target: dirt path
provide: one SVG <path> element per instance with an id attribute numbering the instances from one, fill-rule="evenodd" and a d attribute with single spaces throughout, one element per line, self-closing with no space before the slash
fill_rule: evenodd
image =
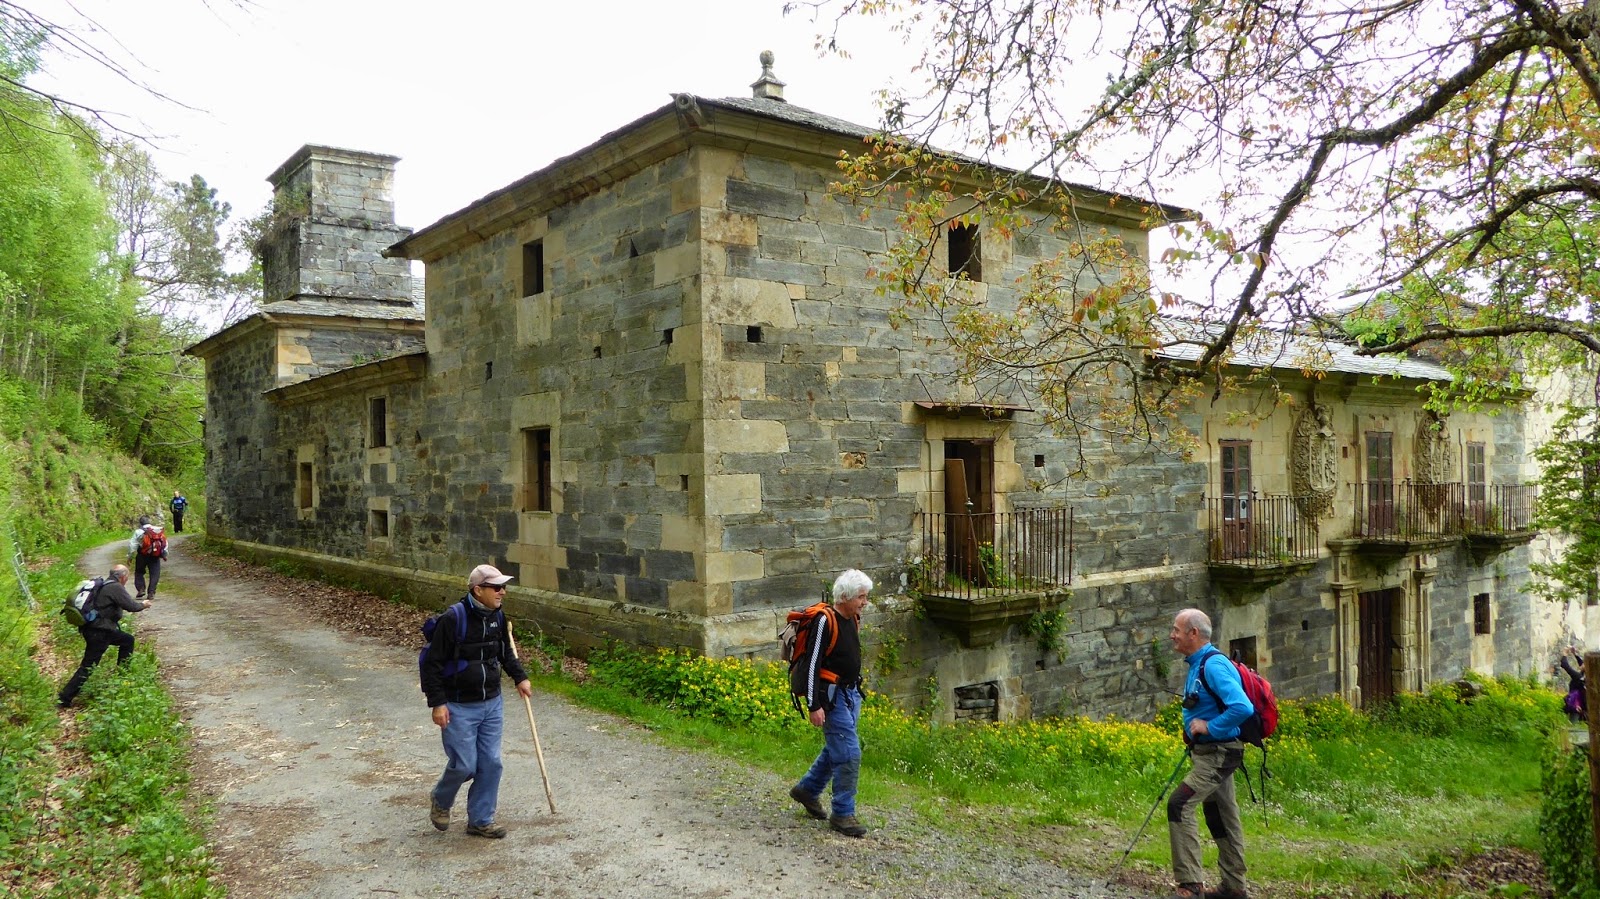
<path id="1" fill-rule="evenodd" d="M 297 612 L 292 602 L 253 583 L 225 576 L 189 556 L 176 540 L 155 607 L 140 617 L 141 639 L 151 640 L 195 743 L 196 792 L 215 808 L 211 838 L 232 897 L 758 897 L 1148 896 L 1119 887 L 1110 893 L 1039 858 L 1066 855 L 1069 846 L 1016 848 L 1000 833 L 974 846 L 930 828 L 909 809 L 862 809 L 872 832 L 864 841 L 835 836 L 786 798 L 787 780 L 733 761 L 664 747 L 635 725 L 536 692 L 534 705 L 559 814 L 549 815 L 523 709 L 508 702 L 503 785 L 498 820 L 511 830 L 505 841 L 470 838 L 461 833 L 464 792 L 451 831 L 439 834 L 427 823 L 426 793 L 444 764 L 438 736 L 416 685 L 415 651 L 344 631 Z M 105 571 L 121 548 L 112 544 L 85 557 L 86 570 Z"/>

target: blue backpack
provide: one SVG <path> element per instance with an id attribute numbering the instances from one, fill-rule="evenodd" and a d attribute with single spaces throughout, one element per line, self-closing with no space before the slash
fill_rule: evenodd
<path id="1" fill-rule="evenodd" d="M 419 676 L 422 669 L 428 660 L 433 636 L 442 618 L 450 618 L 455 624 L 456 638 L 458 643 L 465 639 L 467 627 L 467 612 L 464 599 L 449 606 L 440 614 L 428 617 L 422 624 L 420 629 L 425 639 L 425 643 L 418 656 Z M 468 662 L 458 659 L 444 661 L 442 674 L 444 678 L 451 678 L 465 670 Z M 497 610 L 496 614 L 503 628 L 503 610 Z"/>

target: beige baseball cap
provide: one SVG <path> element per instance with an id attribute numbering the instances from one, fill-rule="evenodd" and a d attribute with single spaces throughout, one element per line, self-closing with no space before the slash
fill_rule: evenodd
<path id="1" fill-rule="evenodd" d="M 473 569 L 468 578 L 469 589 L 480 585 L 487 584 L 494 586 L 500 586 L 508 583 L 514 577 L 505 575 L 492 565 L 483 564 Z"/>

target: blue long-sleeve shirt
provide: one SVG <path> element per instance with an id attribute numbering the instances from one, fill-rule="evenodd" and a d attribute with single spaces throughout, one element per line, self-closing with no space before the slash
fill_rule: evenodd
<path id="1" fill-rule="evenodd" d="M 1196 717 L 1207 722 L 1210 734 L 1200 742 L 1223 742 L 1238 739 L 1242 723 L 1256 711 L 1253 704 L 1245 693 L 1237 670 L 1221 651 L 1208 643 L 1184 660 L 1190 665 L 1185 686 L 1185 695 L 1197 695 L 1197 701 L 1192 709 L 1183 709 L 1183 726 L 1185 735 L 1189 733 L 1190 724 Z M 1206 666 L 1206 683 L 1210 690 L 1200 684 L 1201 665 Z"/>

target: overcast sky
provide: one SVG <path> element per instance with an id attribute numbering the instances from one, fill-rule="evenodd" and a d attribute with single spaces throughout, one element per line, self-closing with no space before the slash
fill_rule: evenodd
<path id="1" fill-rule="evenodd" d="M 84 58 L 49 51 L 34 83 L 87 105 L 123 114 L 122 126 L 153 137 L 152 154 L 168 180 L 205 176 L 240 217 L 255 214 L 271 196 L 264 178 L 303 144 L 316 143 L 397 155 L 396 203 L 398 223 L 418 229 L 669 101 L 673 91 L 714 97 L 749 96 L 763 50 L 772 50 L 790 102 L 869 126 L 878 120 L 873 90 L 906 73 L 913 55 L 896 40 L 858 25 L 848 32 L 853 59 L 821 58 L 813 47 L 822 24 L 800 13 L 784 17 L 782 0 L 695 0 L 691 3 L 627 0 L 492 2 L 488 0 L 77 0 L 72 5 L 105 31 L 84 36 L 127 66 L 134 77 L 171 100 L 162 100 Z M 88 27 L 62 0 L 27 0 L 26 7 L 62 22 Z"/>

